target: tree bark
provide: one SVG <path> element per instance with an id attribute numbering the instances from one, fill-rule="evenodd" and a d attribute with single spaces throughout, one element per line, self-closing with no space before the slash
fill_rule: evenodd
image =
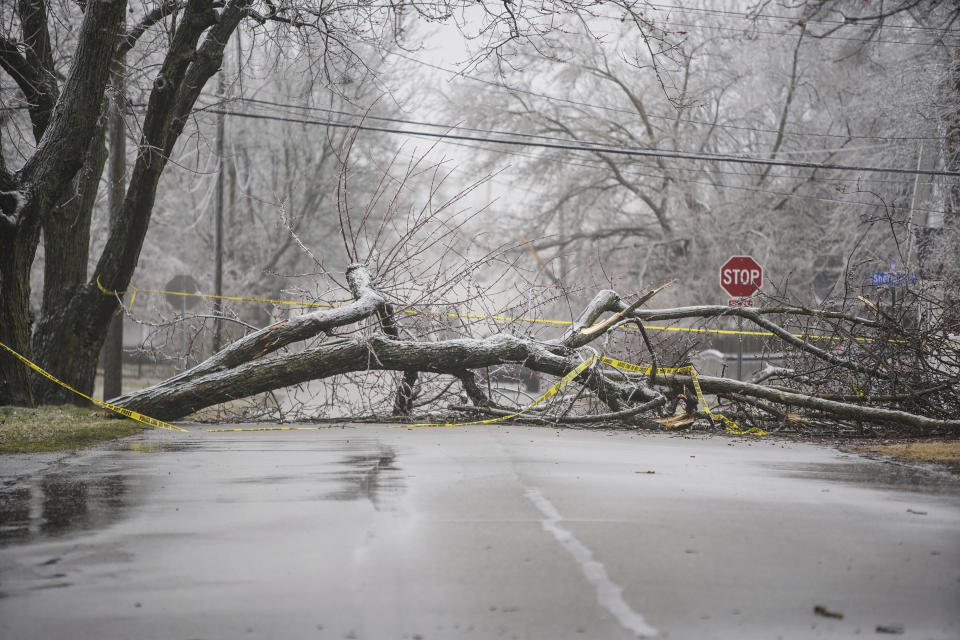
<path id="1" fill-rule="evenodd" d="M 404 416 L 409 415 L 413 408 L 415 397 L 415 387 L 419 378 L 418 370 L 405 370 L 398 382 L 393 407 L 393 414 Z M 400 340 L 399 328 L 395 318 L 393 305 L 386 304 L 377 312 L 384 335 L 396 340 Z"/>
<path id="2" fill-rule="evenodd" d="M 32 346 L 34 358 L 43 368 L 80 389 L 92 389 L 96 371 L 96 358 L 77 367 L 67 356 L 80 348 L 77 342 L 80 337 L 69 324 L 70 319 L 65 312 L 71 299 L 86 282 L 89 254 L 91 219 L 101 177 L 107 156 L 105 144 L 105 127 L 100 123 L 87 151 L 85 160 L 62 204 L 42 218 L 44 251 L 47 257 L 44 261 L 44 282 L 41 312 L 33 334 Z M 85 404 L 84 399 L 42 377 L 36 376 L 32 380 L 35 399 L 39 404 Z"/>
<path id="3" fill-rule="evenodd" d="M 0 341 L 21 354 L 29 357 L 32 320 L 29 301 L 30 293 L 29 273 L 39 240 L 40 226 L 36 219 L 26 219 L 15 229 L 4 229 L 0 236 Z M 9 354 L 0 352 L 0 405 L 33 406 L 35 402 L 32 390 L 32 372 Z"/>
<path id="4" fill-rule="evenodd" d="M 110 65 L 126 8 L 125 0 L 103 0 L 88 4 L 81 24 L 73 63 L 51 110 L 49 105 L 54 89 L 46 75 L 53 75 L 53 64 L 49 54 L 49 39 L 43 2 L 22 1 L 20 7 L 28 54 L 21 58 L 7 40 L 0 44 L 0 62 L 5 69 L 16 68 L 21 75 L 14 77 L 25 94 L 33 93 L 38 102 L 30 108 L 35 135 L 40 135 L 36 151 L 14 175 L 6 171 L 5 162 L 0 162 L 0 291 L 0 340 L 26 357 L 32 357 L 29 272 L 38 246 L 41 223 L 63 197 L 86 158 L 86 152 L 96 135 L 103 94 L 109 77 Z M 34 399 L 31 387 L 33 376 L 24 366 L 9 357 L 0 359 L 0 404 L 32 404 Z"/>
<path id="5" fill-rule="evenodd" d="M 577 367 L 583 359 L 562 342 L 544 343 L 508 335 L 498 335 L 482 340 L 465 339 L 431 342 L 400 340 L 398 335 L 376 335 L 366 340 L 350 339 L 326 343 L 300 353 L 265 356 L 295 342 L 316 336 L 321 332 L 367 319 L 376 320 L 386 311 L 386 299 L 371 286 L 373 279 L 364 266 L 355 264 L 347 269 L 348 284 L 355 299 L 354 303 L 339 309 L 321 310 L 267 327 L 242 339 L 193 368 L 145 390 L 129 393 L 114 400 L 115 404 L 164 419 L 175 419 L 211 405 L 313 380 L 359 371 L 384 370 L 449 374 L 463 381 L 472 397 L 485 399 L 467 375 L 470 370 L 507 363 L 520 363 L 531 369 L 560 377 Z M 621 410 L 623 403 L 653 400 L 662 396 L 640 383 L 586 372 L 580 376 L 613 411 Z M 589 318 L 599 310 L 593 304 L 580 318 Z M 601 335 L 603 331 L 591 334 L 591 340 Z M 611 295 L 600 296 L 604 301 Z"/>
<path id="6" fill-rule="evenodd" d="M 127 394 L 113 401 L 117 405 L 135 410 L 162 419 L 177 419 L 208 406 L 288 386 L 347 373 L 378 370 L 399 371 L 412 370 L 461 376 L 463 371 L 508 363 L 522 363 L 529 368 L 560 377 L 574 369 L 581 361 L 577 356 L 565 357 L 554 354 L 532 340 L 501 334 L 483 340 L 461 339 L 436 342 L 402 341 L 379 335 L 366 340 L 346 339 L 329 343 L 298 353 L 281 355 L 268 359 L 245 363 L 231 369 L 185 380 L 169 380 L 148 389 Z M 609 395 L 628 398 L 633 388 L 604 380 L 591 386 Z M 650 391 L 648 399 L 656 396 Z"/>
<path id="7" fill-rule="evenodd" d="M 109 156 L 108 199 L 111 227 L 119 217 L 125 191 L 126 155 L 126 132 L 123 118 L 126 102 L 126 93 L 124 75 L 125 55 L 118 52 L 114 65 L 113 80 L 113 97 L 109 117 Z M 123 382 L 123 312 L 119 309 L 110 322 L 102 353 L 103 375 L 103 396 L 104 400 L 121 395 Z"/>

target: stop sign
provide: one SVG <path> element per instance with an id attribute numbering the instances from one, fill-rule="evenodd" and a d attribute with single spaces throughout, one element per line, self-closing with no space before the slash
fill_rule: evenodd
<path id="1" fill-rule="evenodd" d="M 762 268 L 751 256 L 733 256 L 724 263 L 720 270 L 720 283 L 730 296 L 737 297 L 750 297 L 762 286 Z"/>
<path id="2" fill-rule="evenodd" d="M 176 294 L 193 294 L 199 291 L 199 287 L 197 281 L 190 275 L 181 274 L 174 277 L 165 285 L 165 290 L 169 292 L 165 297 L 168 303 L 173 307 L 177 309 L 183 308 L 184 309 L 192 308 L 198 303 L 198 298 L 193 296 L 185 296 Z"/>

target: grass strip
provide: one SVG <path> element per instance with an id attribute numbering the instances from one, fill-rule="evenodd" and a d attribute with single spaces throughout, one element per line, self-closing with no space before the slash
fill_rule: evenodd
<path id="1" fill-rule="evenodd" d="M 138 433 L 148 427 L 132 420 L 119 419 L 95 408 L 66 405 L 32 408 L 1 406 L 0 411 L 0 453 L 27 453 L 78 449 L 117 438 Z"/>

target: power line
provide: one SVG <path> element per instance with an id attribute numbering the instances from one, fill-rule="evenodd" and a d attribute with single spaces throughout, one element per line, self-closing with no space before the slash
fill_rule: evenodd
<path id="1" fill-rule="evenodd" d="M 569 104 L 574 106 L 626 114 L 635 117 L 640 117 L 635 111 L 621 108 L 589 103 L 543 94 L 528 90 L 511 87 L 502 83 L 481 78 L 437 65 L 397 52 L 390 52 L 395 56 L 452 75 L 502 89 L 514 93 L 528 95 L 554 102 Z M 898 141 L 932 141 L 939 139 L 935 137 L 883 136 L 836 134 L 784 130 L 785 135 L 797 136 L 883 140 Z M 758 133 L 778 134 L 779 130 L 719 123 L 654 114 L 646 114 L 649 119 L 666 120 L 672 122 L 676 120 L 682 122 L 710 127 L 748 131 Z"/>
<path id="2" fill-rule="evenodd" d="M 960 177 L 960 171 L 950 171 L 877 167 L 803 161 L 765 159 L 736 156 L 655 149 L 643 149 L 608 146 L 602 143 L 579 142 L 580 144 L 528 141 L 425 131 L 418 131 L 349 123 L 246 113 L 211 108 L 200 110 L 244 118 L 270 120 L 298 124 L 350 129 L 423 137 L 480 142 L 516 146 L 524 146 L 574 151 L 589 151 L 636 157 L 658 157 L 662 158 L 752 165 L 779 166 L 828 170 L 860 171 L 908 175 L 923 175 Z"/>
<path id="3" fill-rule="evenodd" d="M 533 134 L 465 127 L 459 124 L 451 124 L 435 123 L 424 121 L 357 113 L 321 107 L 312 107 L 243 97 L 239 97 L 231 100 L 258 105 L 264 105 L 287 109 L 296 109 L 308 111 L 316 111 L 365 120 L 371 120 L 437 128 L 487 134 L 494 133 L 519 137 L 558 141 L 556 140 L 566 141 L 562 138 L 538 134 Z"/>
<path id="4" fill-rule="evenodd" d="M 795 199 L 863 207 L 880 208 L 885 205 L 878 203 L 872 203 L 811 196 L 754 187 L 709 182 L 659 174 L 654 174 L 633 170 L 625 170 L 624 174 L 632 176 L 659 179 L 668 179 L 677 182 L 707 186 L 712 188 L 745 191 Z M 461 142 L 448 142 L 453 145 L 484 150 L 490 152 L 529 158 L 535 158 L 534 154 L 515 151 L 510 151 Z M 592 162 L 585 160 L 578 162 L 553 160 L 564 165 L 594 169 L 605 167 L 598 161 Z M 942 210 L 914 207 L 913 210 L 929 213 L 946 213 Z M 745 175 L 729 172 L 720 172 L 732 175 Z M 685 168 L 681 171 L 690 171 Z"/>
<path id="5" fill-rule="evenodd" d="M 508 86 L 502 83 L 481 78 L 437 65 L 396 52 L 390 52 L 394 55 L 423 66 L 441 71 L 445 73 L 492 86 L 514 93 L 528 95 L 554 102 L 569 104 L 574 106 L 625 114 L 634 117 L 640 117 L 635 111 L 567 99 Z M 940 138 L 929 136 L 888 136 L 853 134 L 834 134 L 804 131 L 783 130 L 785 135 L 800 137 L 815 137 L 899 141 L 936 141 Z M 778 134 L 780 130 L 758 127 L 728 124 L 653 114 L 645 114 L 651 119 L 675 121 L 715 128 L 739 130 L 755 133 Z M 357 117 L 357 114 L 317 107 L 296 106 L 246 98 L 237 99 L 248 102 L 271 104 L 278 106 L 320 111 Z M 375 116 L 365 116 L 370 119 L 418 124 L 422 126 L 443 127 L 447 125 L 387 118 Z M 29 105 L 0 106 L 0 111 L 16 111 L 29 109 Z M 511 133 L 510 135 L 551 139 L 551 137 L 533 134 Z M 481 131 L 485 130 L 457 127 L 464 130 Z"/>
<path id="6" fill-rule="evenodd" d="M 259 107 L 268 106 L 286 110 L 293 110 L 316 111 L 365 120 L 375 120 L 395 123 L 438 128 L 450 131 L 455 130 L 486 134 L 495 134 L 552 141 L 571 142 L 568 138 L 538 134 L 533 134 L 491 129 L 485 129 L 466 127 L 460 124 L 448 124 L 381 116 L 351 112 L 322 107 L 314 107 L 257 99 L 238 97 L 230 100 L 252 104 Z M 893 143 L 881 143 L 864 146 L 810 149 L 782 150 L 777 153 L 781 155 L 798 155 L 824 153 L 861 151 L 871 149 L 889 149 Z"/>
<path id="7" fill-rule="evenodd" d="M 255 104 L 258 108 L 277 107 L 280 113 L 289 113 L 280 109 L 296 109 L 329 113 L 366 120 L 375 120 L 440 128 L 449 131 L 468 131 L 489 134 L 498 134 L 569 142 L 570 140 L 556 137 L 476 128 L 466 128 L 459 125 L 440 124 L 423 121 L 361 114 L 323 107 L 313 107 L 251 98 L 239 97 L 204 106 L 210 108 L 232 101 Z M 875 178 L 858 179 L 870 183 L 893 184 L 899 185 L 912 184 L 912 181 Z M 510 152 L 472 145 L 459 145 L 483 149 L 505 154 L 533 158 L 538 156 L 516 152 Z M 791 175 L 780 173 L 768 174 L 769 177 L 793 180 L 807 180 L 806 176 Z M 746 175 L 755 177 L 758 175 L 739 172 L 714 169 L 711 173 L 725 175 L 742 176 Z M 889 145 L 871 145 L 867 147 L 844 148 L 840 149 L 853 151 L 867 149 L 884 148 Z M 703 169 L 676 167 L 671 170 L 682 172 L 701 172 Z M 834 150 L 828 149 L 798 151 L 794 153 L 824 153 Z M 575 166 L 591 166 L 589 165 L 579 165 L 554 159 L 552 161 Z M 926 180 L 920 184 L 929 185 L 934 183 Z M 664 177 L 651 175 L 647 177 Z"/>
<path id="8" fill-rule="evenodd" d="M 214 106 L 235 102 L 239 102 L 283 108 L 316 111 L 355 118 L 421 126 L 486 134 L 495 134 L 560 142 L 564 144 L 552 148 L 566 149 L 571 140 L 558 137 L 498 130 L 483 129 L 366 114 L 359 114 L 340 110 L 285 103 L 242 97 L 237 97 L 203 106 L 193 112 L 221 113 Z M 845 168 L 892 173 L 903 173 L 911 175 L 952 176 L 958 173 L 929 171 L 910 171 L 881 168 L 860 167 L 825 163 L 812 163 L 741 158 L 730 162 L 778 166 L 790 166 L 810 168 L 838 169 Z M 254 118 L 259 117 L 301 124 L 311 124 L 344 127 L 356 127 L 362 130 L 380 130 L 352 124 L 318 121 L 225 111 L 226 115 Z M 599 142 L 579 142 L 584 147 L 573 150 L 596 151 L 614 153 L 625 153 L 625 147 L 615 147 Z M 633 152 L 628 155 L 645 155 L 653 157 L 685 157 L 665 155 L 671 153 L 684 153 L 666 150 L 629 150 Z M 402 130 L 383 129 L 389 133 L 406 133 L 410 135 L 432 135 Z M 715 158 L 720 159 L 739 158 L 717 154 L 703 154 L 705 159 Z M 0 107 L 0 111 L 27 109 L 23 106 Z M 835 150 L 802 150 L 794 153 L 826 152 Z M 519 144 L 515 141 L 488 140 L 495 143 L 510 144 Z M 127 104 L 128 108 L 143 108 L 145 104 Z M 799 178 L 780 174 L 772 177 L 792 179 Z M 454 138 L 454 134 L 444 133 L 440 137 Z M 840 150 L 859 150 L 860 148 L 841 149 Z M 682 171 L 695 170 L 678 168 Z M 868 139 L 888 139 L 868 137 Z M 532 145 L 550 147 L 551 145 Z M 887 182 L 877 180 L 871 182 Z"/>

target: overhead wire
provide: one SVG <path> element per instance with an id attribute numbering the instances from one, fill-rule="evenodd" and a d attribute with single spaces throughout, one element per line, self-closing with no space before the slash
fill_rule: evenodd
<path id="1" fill-rule="evenodd" d="M 333 109 L 239 97 L 199 106 L 194 112 L 220 113 L 216 105 L 234 102 L 240 102 L 284 108 L 324 112 L 348 117 L 438 128 L 448 131 L 465 131 L 486 134 L 508 135 L 518 137 L 563 142 L 572 142 L 568 139 L 558 137 L 488 129 L 472 128 L 449 124 L 354 113 Z M 362 129 L 372 129 L 355 123 L 310 120 L 262 114 L 250 114 L 232 111 L 222 111 L 227 115 L 274 120 L 299 124 L 341 127 L 358 127 Z M 612 146 L 607 143 L 578 141 L 582 145 L 572 150 L 586 151 L 616 152 Z M 401 130 L 384 130 L 389 133 L 397 133 L 422 136 L 431 134 Z M 866 178 L 869 182 L 903 184 L 903 181 Z M 807 179 L 801 176 L 791 176 L 783 174 L 772 174 L 771 177 L 790 179 Z M 788 161 L 784 163 L 766 160 L 755 162 L 759 164 L 783 164 L 787 166 L 796 166 Z M 510 141 L 487 139 L 481 141 L 505 144 L 516 144 Z M 799 151 L 795 153 L 809 153 L 834 151 L 829 149 L 807 151 Z M 129 103 L 128 108 L 144 108 L 146 104 L 137 104 Z M 718 170 L 717 173 L 732 175 L 744 175 L 740 173 Z M 678 171 L 698 171 L 700 169 L 677 167 Z M 877 169 L 878 171 L 899 173 L 899 171 L 887 169 Z M 868 167 L 851 167 L 845 168 L 872 170 Z M 442 137 L 452 137 L 456 134 L 442 134 Z M 859 150 L 863 148 L 857 147 L 842 150 Z M 800 163 L 809 167 L 811 163 Z M 935 173 L 931 175 L 943 175 Z M 911 171 L 906 173 L 915 174 Z"/>
<path id="2" fill-rule="evenodd" d="M 568 104 L 573 106 L 625 114 L 640 118 L 638 112 L 618 107 L 613 107 L 574 100 L 509 86 L 502 83 L 482 78 L 425 61 L 394 51 L 391 55 L 458 77 L 506 90 L 510 92 L 543 99 L 553 102 Z M 934 136 L 887 136 L 856 134 L 837 134 L 803 131 L 784 130 L 784 134 L 794 136 L 883 140 L 900 141 L 934 141 L 940 139 Z M 777 134 L 780 130 L 758 127 L 720 123 L 649 113 L 645 115 L 650 119 L 674 121 L 724 129 L 741 130 L 757 133 Z"/>
<path id="3" fill-rule="evenodd" d="M 447 74 L 492 86 L 511 92 L 578 107 L 600 110 L 640 117 L 636 112 L 628 109 L 573 100 L 509 86 L 503 83 L 481 78 L 422 60 L 394 51 L 392 55 Z M 822 137 L 827 138 L 902 141 L 935 141 L 940 139 L 935 136 L 902 136 L 825 133 L 819 132 L 783 130 L 784 135 L 800 137 Z M 647 119 L 675 121 L 715 128 L 748 131 L 753 133 L 774 134 L 781 132 L 777 129 L 721 123 L 647 113 Z M 28 109 L 28 105 L 0 105 L 0 111 L 16 111 Z M 298 106 L 298 108 L 348 115 L 346 112 L 318 107 Z M 403 120 L 370 115 L 367 119 L 411 123 Z M 245 102 L 271 104 L 270 101 L 242 98 Z M 514 133 L 511 135 L 550 138 L 533 134 Z M 439 127 L 444 125 L 422 122 L 423 126 Z"/>
<path id="4" fill-rule="evenodd" d="M 667 179 L 681 183 L 708 186 L 712 188 L 752 192 L 793 199 L 874 208 L 881 208 L 885 206 L 881 203 L 872 203 L 804 195 L 754 187 L 716 183 L 673 176 L 668 176 L 641 172 L 634 169 L 627 169 L 622 172 L 629 176 L 644 177 L 658 179 Z M 537 157 L 532 154 L 513 150 L 505 150 L 462 142 L 448 142 L 452 145 L 479 149 L 495 153 L 531 158 Z M 551 160 L 557 163 L 575 167 L 595 169 L 605 167 L 600 161 L 591 162 L 586 160 L 579 162 L 558 160 Z M 917 207 L 913 207 L 913 211 L 932 213 L 946 213 L 941 210 Z M 731 175 L 751 175 L 749 174 L 735 174 L 727 172 Z"/>
<path id="5" fill-rule="evenodd" d="M 239 112 L 216 108 L 205 108 L 198 111 L 252 119 L 271 120 L 298 124 L 352 129 L 430 138 L 438 138 L 473 141 L 514 146 L 526 146 L 573 151 L 591 151 L 625 156 L 662 158 L 751 165 L 796 167 L 829 170 L 871 172 L 906 175 L 922 175 L 960 177 L 960 171 L 911 169 L 792 160 L 769 159 L 721 154 L 623 147 L 585 141 L 579 141 L 566 143 L 473 136 L 448 132 L 420 131 L 342 122 Z"/>
<path id="6" fill-rule="evenodd" d="M 266 106 L 275 107 L 279 109 L 290 110 L 316 111 L 365 120 L 372 120 L 452 130 L 486 134 L 506 135 L 518 137 L 555 141 L 570 142 L 569 138 L 539 134 L 535 134 L 493 129 L 467 127 L 461 124 L 437 123 L 427 121 L 381 116 L 365 113 L 350 112 L 322 107 L 316 107 L 241 97 L 229 100 L 255 105 L 259 108 Z M 865 145 L 853 147 L 842 147 L 777 151 L 777 155 L 797 155 L 821 153 L 847 152 L 882 149 L 889 149 L 893 143 L 883 143 L 879 144 Z"/>
<path id="7" fill-rule="evenodd" d="M 447 133 L 422 132 L 371 126 L 353 123 L 315 120 L 263 114 L 255 114 L 227 111 L 210 107 L 202 110 L 213 113 L 223 113 L 227 115 L 313 126 L 324 126 L 355 129 L 423 137 L 439 138 L 445 143 L 484 149 L 506 154 L 523 155 L 515 150 L 498 150 L 471 144 L 476 142 L 522 146 L 556 148 L 576 152 L 615 152 L 619 149 L 593 146 L 559 145 L 548 143 L 526 142 L 466 136 Z M 804 195 L 761 188 L 701 181 L 669 175 L 669 179 L 679 182 L 709 186 L 715 188 L 761 193 L 788 198 L 874 208 L 883 207 L 881 203 L 869 203 Z M 880 171 L 906 174 L 929 173 L 940 175 L 960 176 L 960 172 L 930 172 L 884 168 L 855 167 L 843 166 L 844 169 L 876 170 Z M 659 179 L 668 179 L 663 174 L 652 174 L 629 170 L 629 175 Z M 755 164 L 787 164 L 794 167 L 797 163 L 779 163 L 773 160 L 760 160 Z M 725 161 L 743 158 L 721 156 L 707 159 Z M 941 210 L 918 208 L 914 210 L 932 213 L 944 213 Z M 597 164 L 579 164 L 585 167 L 596 168 L 603 165 Z M 731 175 L 746 175 L 730 172 L 726 172 Z M 564 162 L 575 166 L 579 163 Z M 817 163 L 801 163 L 805 166 Z M 826 168 L 839 168 L 835 166 Z"/>
<path id="8" fill-rule="evenodd" d="M 367 113 L 359 113 L 321 107 L 317 107 L 242 97 L 238 97 L 203 105 L 203 108 L 207 109 L 231 102 L 239 102 L 256 105 L 265 111 L 270 111 L 266 107 L 282 109 L 281 113 L 289 114 L 290 110 L 318 111 L 363 120 L 373 120 L 438 128 L 448 131 L 465 131 L 488 134 L 507 135 L 557 141 L 570 142 L 570 139 L 534 134 L 521 133 L 492 129 L 471 128 L 447 123 L 433 123 L 428 121 L 379 116 Z M 866 149 L 889 148 L 890 145 L 868 145 L 868 146 L 789 151 L 782 153 L 823 153 L 839 151 L 857 151 Z M 863 178 L 862 181 L 887 184 L 907 184 L 913 182 L 908 180 L 895 180 L 879 178 Z M 768 177 L 798 180 L 807 180 L 806 176 L 779 174 L 768 174 Z M 712 173 L 742 176 L 742 172 L 725 171 L 716 169 Z M 698 168 L 675 167 L 676 171 L 702 171 Z M 934 184 L 929 181 L 920 184 Z"/>

